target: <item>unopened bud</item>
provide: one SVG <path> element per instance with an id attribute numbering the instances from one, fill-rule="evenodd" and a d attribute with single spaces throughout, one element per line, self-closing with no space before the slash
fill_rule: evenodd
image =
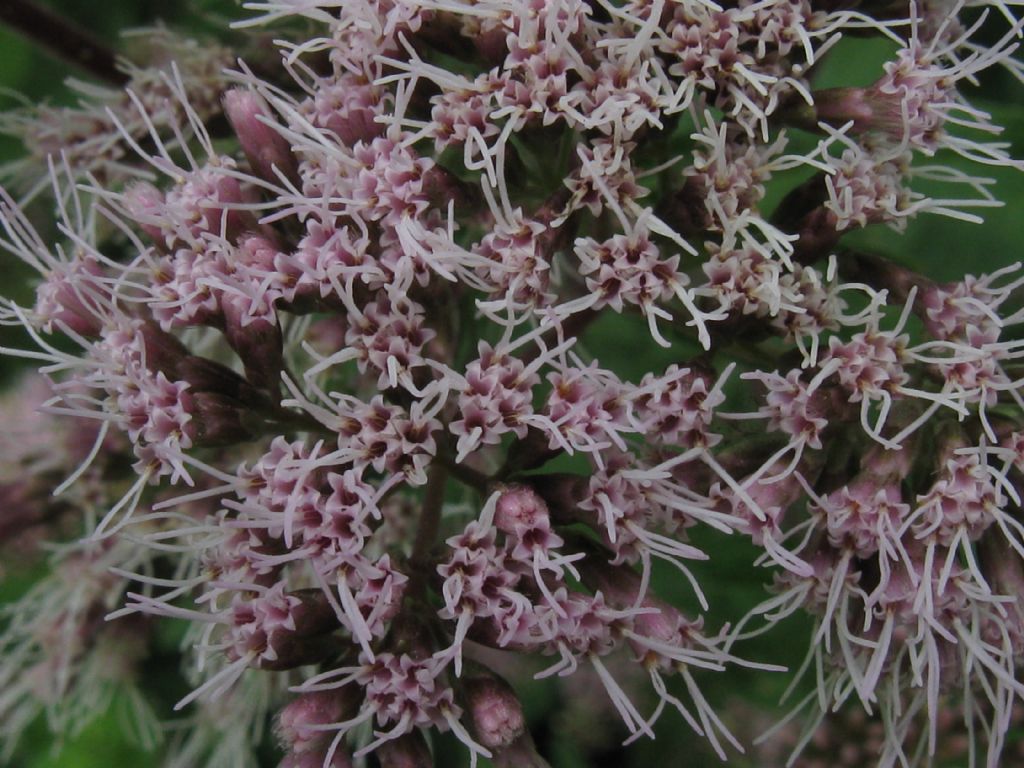
<path id="1" fill-rule="evenodd" d="M 297 631 L 307 634 L 316 634 L 333 631 L 337 626 L 337 619 L 336 614 L 324 592 L 318 588 L 308 588 L 290 592 L 290 596 L 299 598 L 300 603 L 292 608 L 292 614 L 295 620 Z"/>
<path id="2" fill-rule="evenodd" d="M 421 732 L 416 730 L 382 744 L 376 752 L 381 768 L 433 768 L 434 762 L 426 742 Z"/>
<path id="3" fill-rule="evenodd" d="M 323 662 L 337 651 L 337 643 L 328 635 L 305 636 L 297 633 L 285 632 L 278 632 L 269 640 L 273 645 L 273 659 L 263 655 L 252 665 L 260 669 L 274 671 L 284 671 Z"/>
<path id="4" fill-rule="evenodd" d="M 176 380 L 181 378 L 178 374 L 178 367 L 182 360 L 188 356 L 189 352 L 181 341 L 152 322 L 144 322 L 140 328 L 145 354 L 146 368 L 154 373 L 163 373 L 169 380 Z"/>
<path id="5" fill-rule="evenodd" d="M 227 91 L 224 97 L 224 104 L 227 116 L 239 140 L 243 150 L 253 170 L 260 176 L 269 181 L 276 182 L 278 178 L 275 168 L 289 179 L 297 179 L 297 164 L 287 140 L 267 122 L 272 121 L 270 110 L 265 101 L 256 93 L 242 88 Z"/>
<path id="6" fill-rule="evenodd" d="M 281 372 L 283 368 L 283 341 L 280 327 L 273 317 L 252 317 L 247 315 L 243 307 L 237 302 L 226 300 L 221 302 L 224 323 L 224 333 L 229 344 L 242 361 L 248 381 L 255 387 L 275 393 L 279 392 Z"/>
<path id="7" fill-rule="evenodd" d="M 233 243 L 244 233 L 257 227 L 256 219 L 251 212 L 238 206 L 253 202 L 251 188 L 244 189 L 238 179 L 225 173 L 220 173 L 214 177 L 212 195 L 199 206 L 198 212 L 202 222 L 201 231 L 222 236 Z"/>
<path id="8" fill-rule="evenodd" d="M 477 31 L 471 36 L 476 50 L 484 60 L 492 65 L 500 64 L 508 53 L 508 48 L 505 29 L 497 28 Z"/>
<path id="9" fill-rule="evenodd" d="M 241 376 L 231 369 L 224 365 L 200 356 L 188 355 L 178 362 L 175 378 L 189 382 L 192 393 L 205 392 L 215 393 L 231 399 L 242 405 L 258 406 L 265 404 L 266 398 Z"/>
<path id="10" fill-rule="evenodd" d="M 861 460 L 862 471 L 876 486 L 894 483 L 897 487 L 910 473 L 916 453 L 907 441 L 901 450 L 889 450 L 881 446 L 871 446 Z"/>
<path id="11" fill-rule="evenodd" d="M 489 675 L 465 679 L 465 690 L 469 711 L 479 742 L 489 749 L 501 749 L 514 743 L 525 731 L 525 721 L 521 705 L 513 689 L 500 678 Z"/>
<path id="12" fill-rule="evenodd" d="M 524 732 L 516 741 L 504 748 L 495 751 L 492 757 L 492 762 L 495 768 L 550 768 L 549 763 L 538 753 L 529 732 Z"/>
<path id="13" fill-rule="evenodd" d="M 496 503 L 494 523 L 499 530 L 509 534 L 514 534 L 518 531 L 549 527 L 549 512 L 546 502 L 529 486 L 510 486 L 503 490 Z"/>
<path id="14" fill-rule="evenodd" d="M 165 199 L 163 193 L 153 185 L 144 181 L 140 181 L 129 186 L 124 193 L 124 200 L 125 206 L 133 222 L 144 232 L 148 235 L 159 248 L 164 248 L 168 245 L 165 240 L 166 233 L 164 219 L 164 211 Z"/>
<path id="15" fill-rule="evenodd" d="M 191 394 L 193 421 L 197 430 L 194 443 L 205 446 L 230 445 L 252 438 L 252 434 L 243 422 L 242 413 L 236 400 L 222 394 L 211 392 L 197 392 Z"/>
<path id="16" fill-rule="evenodd" d="M 871 97 L 871 90 L 864 88 L 853 88 L 843 87 L 817 91 L 814 95 L 814 106 L 817 120 L 827 122 L 834 125 L 843 125 L 852 121 L 851 130 L 859 133 L 877 127 L 877 108 Z"/>
<path id="17" fill-rule="evenodd" d="M 332 737 L 329 731 L 321 730 L 314 727 L 344 720 L 354 712 L 358 704 L 353 690 L 345 687 L 340 689 L 302 693 L 283 708 L 278 715 L 275 733 L 281 744 L 295 756 L 308 753 L 318 755 L 322 763 L 328 745 Z M 296 763 L 296 768 L 304 764 Z"/>
<path id="18" fill-rule="evenodd" d="M 703 625 L 703 619 L 689 620 L 676 608 L 648 592 L 641 596 L 640 591 L 644 586 L 641 577 L 632 568 L 614 565 L 597 558 L 591 558 L 579 564 L 584 583 L 596 591 L 600 591 L 611 605 L 626 609 L 639 603 L 644 610 L 633 618 L 633 629 L 638 635 L 671 644 L 676 644 L 691 631 L 699 631 Z M 650 651 L 647 646 L 630 641 L 630 644 L 639 657 L 644 657 Z"/>

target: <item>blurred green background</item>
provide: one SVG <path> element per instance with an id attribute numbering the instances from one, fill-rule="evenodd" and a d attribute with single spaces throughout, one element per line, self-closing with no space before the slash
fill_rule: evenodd
<path id="1" fill-rule="evenodd" d="M 921 216 L 901 236 L 885 228 L 874 228 L 851 237 L 864 248 L 890 256 L 942 281 L 990 270 L 1021 259 L 1024 174 L 1002 169 L 983 169 L 999 182 L 997 194 L 1008 203 L 1005 208 L 985 211 L 986 223 L 976 227 L 936 216 Z M 111 0 L 54 0 L 45 4 L 116 48 L 120 29 L 150 24 L 159 19 L 184 29 L 213 28 L 218 14 L 242 13 L 229 0 L 214 2 Z M 158 758 L 137 751 L 125 742 L 114 718 L 104 717 L 54 755 L 55 744 L 41 722 L 27 734 L 12 764 L 21 768 L 88 768 L 156 765 Z M 737 619 L 764 597 L 765 572 L 756 573 L 749 567 L 758 552 L 738 540 L 722 547 L 722 537 L 695 537 L 712 553 L 712 561 L 694 566 L 719 621 Z M 82 76 L 22 36 L 0 26 L 0 88 L 36 102 L 71 103 L 74 95 L 62 84 L 67 75 Z M 551 680 L 527 685 L 523 700 L 555 768 L 582 768 L 589 763 L 572 741 L 588 729 L 614 727 L 603 722 L 567 723 L 555 716 L 568 705 Z M 628 749 L 602 753 L 602 764 L 628 766 L 716 765 L 718 761 L 672 712 L 660 722 L 655 742 L 640 741 Z M 1016 156 L 1024 157 L 1024 87 L 1003 70 L 988 72 L 970 95 L 972 103 L 991 112 L 996 123 L 1005 126 Z M 602 363 L 634 381 L 649 369 L 670 360 L 638 355 L 637 338 L 647 338 L 642 324 L 616 315 L 602 320 L 595 331 L 600 335 Z M 734 668 L 725 675 L 702 675 L 710 698 L 720 706 L 734 698 L 771 711 L 788 677 Z M 819 85 L 866 84 L 875 79 L 890 46 L 857 40 L 842 43 L 820 74 Z M 783 631 L 776 631 L 740 649 L 744 657 L 796 667 L 806 649 L 808 621 L 795 620 Z M 31 292 L 27 270 L 3 254 L 4 292 L 25 299 Z M 663 593 L 685 605 L 693 603 L 692 594 L 670 573 L 660 569 L 658 579 Z M 27 584 L 30 575 L 0 583 L 0 602 L 13 599 Z M 17 157 L 20 150 L 16 142 L 0 136 L 0 163 Z M 463 753 L 443 739 L 438 748 L 457 765 L 464 763 Z M 792 182 L 771 188 L 771 197 L 777 201 Z M 15 98 L 0 95 L 0 103 L 5 109 L 17 103 Z M 7 379 L 13 370 L 8 363 L 0 369 Z M 756 765 L 737 758 L 735 765 Z"/>

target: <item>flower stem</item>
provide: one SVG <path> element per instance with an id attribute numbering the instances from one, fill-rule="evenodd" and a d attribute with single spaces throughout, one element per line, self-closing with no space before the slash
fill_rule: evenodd
<path id="1" fill-rule="evenodd" d="M 426 560 L 436 541 L 440 527 L 440 522 L 443 505 L 448 474 L 448 469 L 442 462 L 436 461 L 431 465 L 423 499 L 420 519 L 410 559 L 414 563 Z"/>

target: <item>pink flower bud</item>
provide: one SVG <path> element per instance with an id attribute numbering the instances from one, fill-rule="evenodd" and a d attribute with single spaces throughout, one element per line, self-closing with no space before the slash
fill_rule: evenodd
<path id="1" fill-rule="evenodd" d="M 494 522 L 498 529 L 509 534 L 516 534 L 521 531 L 550 527 L 548 508 L 544 500 L 531 488 L 517 485 L 506 488 L 499 497 L 496 506 Z"/>
<path id="2" fill-rule="evenodd" d="M 131 217 L 139 228 L 153 239 L 154 243 L 160 248 L 166 247 L 165 237 L 164 212 L 165 199 L 163 193 L 153 185 L 144 181 L 140 181 L 129 186 L 124 192 L 124 204 Z"/>
<path id="3" fill-rule="evenodd" d="M 900 50 L 893 59 L 884 65 L 885 74 L 869 88 L 838 88 L 813 94 L 819 118 L 837 124 L 852 121 L 854 132 L 873 131 L 922 150 L 929 155 L 944 145 L 945 124 L 950 119 L 949 102 L 956 100 L 956 76 L 953 70 L 937 66 L 916 44 Z"/>
<path id="4" fill-rule="evenodd" d="M 290 179 L 297 179 L 297 165 L 288 142 L 267 121 L 271 120 L 270 111 L 266 103 L 257 93 L 240 88 L 227 91 L 224 97 L 224 105 L 229 120 L 254 171 L 269 181 L 275 182 L 278 178 L 275 168 Z"/>
<path id="5" fill-rule="evenodd" d="M 433 768 L 434 762 L 425 740 L 420 731 L 413 731 L 400 737 L 382 744 L 375 753 L 380 763 L 381 768 Z"/>
<path id="6" fill-rule="evenodd" d="M 517 740 L 525 731 L 525 722 L 520 702 L 511 687 L 497 677 L 488 676 L 466 679 L 465 688 L 468 707 L 478 739 L 482 745 L 490 749 L 497 749 L 507 747 Z"/>
<path id="7" fill-rule="evenodd" d="M 280 378 L 283 367 L 282 348 L 283 344 L 280 326 L 273 319 L 265 317 L 250 317 L 245 315 L 240 304 L 232 301 L 222 301 L 221 305 L 224 318 L 224 331 L 228 342 L 238 355 L 244 366 L 247 379 L 256 387 L 276 393 L 280 386 Z"/>
<path id="8" fill-rule="evenodd" d="M 868 474 L 879 483 L 893 483 L 897 485 L 909 475 L 916 452 L 911 449 L 910 442 L 906 442 L 901 450 L 888 450 L 878 446 L 871 447 L 862 459 L 861 464 L 863 471 Z"/>
<path id="9" fill-rule="evenodd" d="M 355 711 L 358 703 L 351 688 L 342 688 L 337 690 L 318 691 L 300 694 L 279 712 L 275 729 L 275 733 L 281 744 L 295 755 L 308 754 L 319 754 L 319 759 L 322 763 L 324 752 L 319 747 L 326 747 L 331 737 L 330 731 L 314 730 L 314 726 L 341 721 Z M 296 762 L 294 768 L 299 768 L 305 764 Z"/>
<path id="10" fill-rule="evenodd" d="M 36 313 L 47 328 L 52 328 L 54 321 L 85 337 L 96 337 L 101 333 L 103 318 L 107 315 L 103 308 L 109 300 L 109 291 L 100 280 L 103 274 L 100 264 L 92 257 L 74 258 L 63 268 L 52 271 L 37 290 Z"/>
<path id="11" fill-rule="evenodd" d="M 363 76 L 345 73 L 333 83 L 325 83 L 307 104 L 308 113 L 313 123 L 334 133 L 343 144 L 351 147 L 360 142 L 368 142 L 382 135 L 385 129 L 384 124 L 376 122 L 376 117 L 385 112 L 392 100 L 386 90 L 374 85 Z"/>
<path id="12" fill-rule="evenodd" d="M 870 98 L 871 90 L 863 88 L 844 88 L 823 89 L 814 93 L 814 102 L 817 119 L 837 125 L 842 125 L 849 121 L 853 121 L 852 131 L 862 132 L 875 127 L 876 117 L 876 109 Z"/>

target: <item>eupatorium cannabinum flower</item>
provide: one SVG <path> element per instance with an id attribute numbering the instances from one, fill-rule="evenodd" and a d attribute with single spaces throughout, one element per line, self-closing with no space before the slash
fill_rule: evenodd
<path id="1" fill-rule="evenodd" d="M 51 389 L 40 409 L 61 423 L 50 458 L 27 456 L 59 491 L 59 520 L 82 519 L 82 538 L 57 549 L 52 574 L 12 608 L 0 644 L 0 731 L 11 751 L 23 726 L 44 709 L 54 729 L 79 729 L 97 702 L 128 695 L 141 737 L 152 747 L 163 732 L 135 670 L 162 621 L 185 623 L 183 720 L 164 749 L 169 766 L 250 766 L 272 732 L 288 767 L 351 766 L 372 752 L 383 767 L 432 765 L 440 733 L 460 741 L 469 764 L 545 766 L 513 680 L 491 669 L 493 658 L 533 659 L 536 678 L 592 675 L 623 724 L 625 741 L 655 736 L 663 718 L 679 718 L 727 762 L 744 749 L 706 693 L 734 665 L 779 675 L 771 658 L 750 658 L 742 643 L 801 611 L 814 617 L 805 666 L 812 688 L 790 714 L 804 719 L 793 760 L 829 711 L 856 706 L 883 723 L 866 746 L 880 765 L 928 764 L 952 718 L 978 743 L 969 760 L 995 767 L 1024 688 L 1017 671 L 1024 648 L 1024 538 L 1020 486 L 1024 460 L 1023 273 L 1018 265 L 945 283 L 857 247 L 847 234 L 929 213 L 977 223 L 976 209 L 999 205 L 992 182 L 969 164 L 1018 167 L 991 116 L 971 104 L 968 86 L 993 66 L 1024 74 L 1014 56 L 1023 28 L 1007 2 L 862 2 L 647 0 L 274 0 L 248 3 L 236 31 L 267 30 L 278 53 L 165 41 L 168 57 L 129 69 L 129 89 L 76 112 L 76 130 L 48 108 L 19 114 L 7 126 L 27 138 L 41 176 L 2 192 L 0 244 L 39 273 L 35 304 L 3 303 L 0 320 L 24 328 L 32 343 L 4 352 L 39 363 Z M 704 592 L 728 534 L 749 540 L 772 575 L 771 596 L 743 617 L 725 614 Z M 888 40 L 874 83 L 818 88 L 822 59 L 843 39 Z M 25 504 L 55 504 L 24 478 L 3 485 L 12 498 L 0 533 L 47 522 Z M 624 326 L 636 353 L 630 369 L 604 363 L 601 327 Z M 57 236 L 40 236 L 25 205 L 51 186 Z"/>

